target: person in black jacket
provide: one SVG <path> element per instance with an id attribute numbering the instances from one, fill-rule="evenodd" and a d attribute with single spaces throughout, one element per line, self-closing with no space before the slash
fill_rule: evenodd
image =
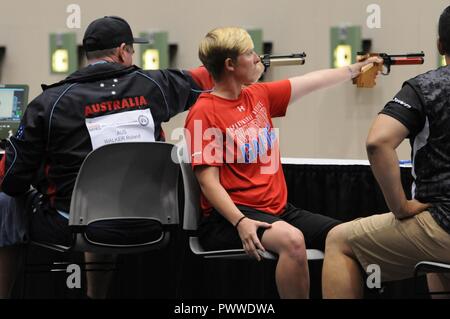
<path id="1" fill-rule="evenodd" d="M 7 141 L 5 153 L 0 164 L 0 284 L 0 298 L 8 296 L 14 281 L 20 245 L 29 239 L 65 245 L 71 243 L 71 235 L 68 225 L 68 219 L 71 197 L 77 174 L 84 159 L 91 151 L 105 144 L 125 142 L 117 137 L 117 130 L 126 129 L 133 138 L 126 141 L 136 142 L 165 141 L 161 124 L 175 115 L 188 109 L 196 100 L 200 91 L 213 84 L 208 72 L 202 67 L 190 71 L 172 70 L 145 71 L 133 65 L 133 43 L 144 43 L 143 39 L 134 39 L 129 24 L 122 18 L 110 16 L 94 20 L 86 30 L 83 41 L 89 65 L 75 72 L 61 82 L 48 86 L 43 86 L 44 91 L 29 104 L 16 134 Z M 94 278 L 88 271 L 88 297 L 106 297 L 108 278 L 96 273 Z M 99 260 L 94 255 L 86 253 L 86 261 Z M 139 120 L 144 118 L 146 125 L 142 125 Z"/>

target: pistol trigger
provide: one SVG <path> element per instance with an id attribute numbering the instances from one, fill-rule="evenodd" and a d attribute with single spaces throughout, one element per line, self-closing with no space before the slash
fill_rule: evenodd
<path id="1" fill-rule="evenodd" d="M 382 74 L 383 75 L 385 76 L 389 75 L 391 70 L 390 69 L 390 65 L 384 65 L 384 66 L 386 70 L 387 71 L 383 71 Z"/>

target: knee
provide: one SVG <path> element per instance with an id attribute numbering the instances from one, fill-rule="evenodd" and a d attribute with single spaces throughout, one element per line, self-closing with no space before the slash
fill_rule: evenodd
<path id="1" fill-rule="evenodd" d="M 299 230 L 295 229 L 290 231 L 285 235 L 284 246 L 284 250 L 288 255 L 291 258 L 301 261 L 306 260 L 306 250 L 304 238 L 303 233 Z"/>
<path id="2" fill-rule="evenodd" d="M 349 224 L 345 223 L 336 226 L 329 231 L 327 235 L 326 242 L 326 251 L 335 250 L 341 250 L 348 246 L 348 237 L 347 233 L 348 225 Z"/>

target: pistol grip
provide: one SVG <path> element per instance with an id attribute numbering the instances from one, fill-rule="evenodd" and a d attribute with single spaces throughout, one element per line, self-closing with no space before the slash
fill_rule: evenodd
<path id="1" fill-rule="evenodd" d="M 376 84 L 375 80 L 377 75 L 382 69 L 382 64 L 380 63 L 370 63 L 362 68 L 360 74 L 354 79 L 353 80 L 353 84 L 356 84 L 358 88 L 373 88 Z"/>

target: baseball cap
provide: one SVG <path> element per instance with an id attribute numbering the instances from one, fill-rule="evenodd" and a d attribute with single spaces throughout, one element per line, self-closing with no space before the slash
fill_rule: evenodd
<path id="1" fill-rule="evenodd" d="M 85 51 L 92 51 L 109 49 L 119 47 L 121 43 L 131 44 L 134 43 L 149 43 L 145 38 L 134 38 L 129 24 L 122 18 L 115 16 L 105 16 L 105 17 L 97 19 L 90 23 L 85 32 L 83 40 L 83 46 Z"/>

